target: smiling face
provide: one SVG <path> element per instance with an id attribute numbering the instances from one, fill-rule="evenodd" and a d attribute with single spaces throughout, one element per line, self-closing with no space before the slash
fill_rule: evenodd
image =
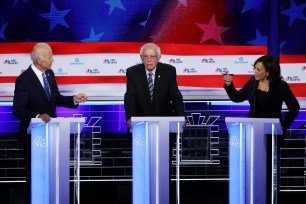
<path id="1" fill-rule="evenodd" d="M 254 69 L 255 79 L 260 81 L 264 81 L 266 80 L 269 73 L 268 73 L 264 67 L 262 62 L 258 62 L 254 65 Z"/>
<path id="2" fill-rule="evenodd" d="M 160 56 L 155 48 L 156 47 L 150 46 L 146 46 L 148 47 L 144 47 L 144 48 L 141 55 L 142 62 L 143 62 L 145 67 L 148 71 L 152 71 L 156 66 L 159 61 L 161 56 Z"/>

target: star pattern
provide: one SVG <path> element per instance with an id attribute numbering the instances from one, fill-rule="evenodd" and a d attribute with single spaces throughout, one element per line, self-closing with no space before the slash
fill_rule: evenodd
<path id="1" fill-rule="evenodd" d="M 94 28 L 91 28 L 90 37 L 82 40 L 80 41 L 85 42 L 99 42 L 101 38 L 104 34 L 104 32 L 97 34 L 96 35 L 93 29 Z"/>
<path id="2" fill-rule="evenodd" d="M 281 42 L 280 45 L 280 53 L 282 54 L 283 53 L 282 50 L 286 43 L 285 41 L 283 42 Z"/>
<path id="3" fill-rule="evenodd" d="M 0 31 L 0 38 L 4 39 L 5 41 L 6 39 L 4 32 L 8 24 L 9 23 L 7 23 L 3 25 Z"/>
<path id="4" fill-rule="evenodd" d="M 158 43 L 237 45 L 266 45 L 267 37 L 261 34 L 269 34 L 269 19 L 268 0 L 233 0 L 219 1 L 203 0 L 199 1 L 181 0 L 166 1 L 120 0 L 107 0 L 83 1 L 67 0 L 63 1 L 57 0 L 38 0 L 32 1 L 24 0 L 1 1 L 0 14 L 0 42 L 25 42 L 29 41 L 68 42 L 99 41 L 103 38 L 103 42 L 141 42 L 150 41 Z M 302 29 L 306 26 L 306 2 L 299 0 L 280 1 L 280 42 L 286 42 L 283 51 L 287 54 L 305 54 L 306 46 L 306 29 Z"/>
<path id="5" fill-rule="evenodd" d="M 14 6 L 17 4 L 19 0 L 15 0 L 14 3 L 13 7 Z M 26 0 L 22 0 L 23 2 L 28 3 L 28 1 Z"/>
<path id="6" fill-rule="evenodd" d="M 263 36 L 258 29 L 257 31 L 256 29 L 256 38 L 253 40 L 247 42 L 248 44 L 253 45 L 260 45 L 264 46 L 267 45 L 267 36 Z"/>
<path id="7" fill-rule="evenodd" d="M 115 8 L 120 8 L 118 9 L 126 10 L 121 1 L 122 0 L 108 0 L 103 3 L 108 4 L 110 5 L 109 16 L 110 16 L 112 12 L 113 12 Z"/>
<path id="8" fill-rule="evenodd" d="M 50 20 L 50 30 L 48 31 L 52 31 L 53 30 L 55 26 L 59 24 L 68 28 L 69 28 L 69 26 L 64 19 L 64 18 L 71 9 L 63 10 L 61 11 L 57 9 L 53 3 L 52 1 L 51 3 L 51 9 L 50 13 L 39 14 L 41 15 L 41 16 Z"/>
<path id="9" fill-rule="evenodd" d="M 178 0 L 179 3 L 187 7 L 187 0 Z"/>
<path id="10" fill-rule="evenodd" d="M 291 0 L 291 5 L 289 9 L 281 12 L 283 14 L 289 16 L 289 26 L 290 26 L 294 23 L 296 19 L 300 19 L 304 21 L 306 21 L 306 18 L 304 14 L 303 15 L 303 11 L 306 7 L 306 3 L 298 6 L 293 0 Z"/>
<path id="11" fill-rule="evenodd" d="M 210 39 L 212 39 L 216 40 L 219 44 L 223 44 L 223 40 L 222 39 L 221 34 L 229 29 L 228 27 L 217 26 L 215 18 L 215 16 L 213 15 L 210 20 L 208 24 L 204 24 L 196 23 L 196 25 L 204 31 L 204 33 L 200 41 L 200 43 L 204 42 Z"/>
<path id="12" fill-rule="evenodd" d="M 248 0 L 243 0 L 245 3 L 241 13 L 243 14 L 244 13 L 248 11 L 253 9 L 254 10 L 258 12 L 262 11 L 262 4 L 266 3 L 268 1 L 266 0 L 258 0 L 254 1 Z"/>
<path id="13" fill-rule="evenodd" d="M 151 11 L 150 9 L 146 20 L 138 24 L 140 25 L 144 27 L 145 27 L 150 16 L 151 12 Z"/>

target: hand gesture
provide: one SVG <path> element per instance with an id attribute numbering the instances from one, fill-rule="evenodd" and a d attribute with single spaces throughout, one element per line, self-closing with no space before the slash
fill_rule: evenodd
<path id="1" fill-rule="evenodd" d="M 228 74 L 230 73 L 227 71 L 223 78 L 223 79 L 227 85 L 228 87 L 232 82 L 232 74 Z"/>
<path id="2" fill-rule="evenodd" d="M 87 101 L 88 96 L 86 94 L 80 93 L 79 94 L 74 96 L 73 98 L 76 103 L 83 103 Z"/>

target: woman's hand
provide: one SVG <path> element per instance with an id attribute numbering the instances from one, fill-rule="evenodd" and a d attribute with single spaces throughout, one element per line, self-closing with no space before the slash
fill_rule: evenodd
<path id="1" fill-rule="evenodd" d="M 224 75 L 223 79 L 227 85 L 228 87 L 232 82 L 232 74 L 229 74 L 228 72 Z"/>

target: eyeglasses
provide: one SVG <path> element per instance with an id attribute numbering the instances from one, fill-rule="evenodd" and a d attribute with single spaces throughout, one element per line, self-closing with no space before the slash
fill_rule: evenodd
<path id="1" fill-rule="evenodd" d="M 141 58 L 143 58 L 147 60 L 150 59 L 150 60 L 154 60 L 159 56 L 153 55 L 141 55 Z"/>

